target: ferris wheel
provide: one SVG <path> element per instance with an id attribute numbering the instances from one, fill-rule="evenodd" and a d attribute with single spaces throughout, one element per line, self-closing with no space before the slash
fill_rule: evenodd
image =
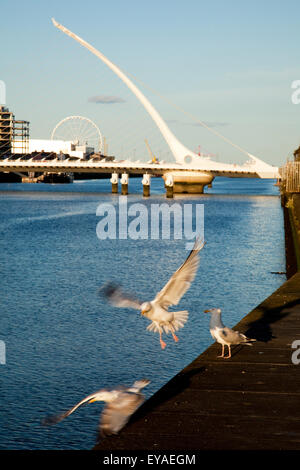
<path id="1" fill-rule="evenodd" d="M 71 141 L 76 145 L 88 145 L 89 147 L 93 147 L 95 152 L 102 152 L 103 142 L 102 136 L 100 130 L 96 124 L 88 118 L 80 116 L 70 116 L 61 120 L 54 128 L 51 135 L 51 140 L 58 140 Z"/>

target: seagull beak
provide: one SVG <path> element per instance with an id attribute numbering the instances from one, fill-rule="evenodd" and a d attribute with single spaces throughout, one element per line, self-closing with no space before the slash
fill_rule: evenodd
<path id="1" fill-rule="evenodd" d="M 203 313 L 210 313 L 212 311 L 208 309 L 203 311 L 205 312 Z"/>
<path id="2" fill-rule="evenodd" d="M 141 315 L 143 315 L 147 312 L 144 310 L 143 310 L 141 311 Z"/>

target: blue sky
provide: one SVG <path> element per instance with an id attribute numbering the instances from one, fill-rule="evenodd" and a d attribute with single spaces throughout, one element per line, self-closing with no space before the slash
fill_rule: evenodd
<path id="1" fill-rule="evenodd" d="M 149 86 L 141 89 L 169 124 L 170 128 L 187 147 L 195 151 L 201 146 L 201 150 L 214 155 L 220 161 L 245 162 L 245 156 L 212 134 L 152 92 L 156 91 L 168 100 L 209 125 L 246 150 L 272 164 L 281 165 L 300 143 L 300 106 L 291 102 L 291 83 L 300 78 L 299 51 L 299 30 L 300 2 L 291 0 L 283 1 L 194 0 L 112 1 L 106 2 L 91 0 L 14 1 L 0 0 L 1 31 L 1 45 L 0 79 L 6 83 L 7 105 L 19 119 L 29 120 L 31 138 L 50 138 L 51 131 L 60 120 L 71 115 L 81 115 L 92 119 L 99 127 L 108 144 L 109 152 L 119 157 L 147 159 L 146 137 L 155 155 L 168 159 L 168 150 L 154 124 L 129 90 L 102 62 L 52 25 L 51 16 L 92 44 L 122 69 Z M 117 97 L 111 101 L 104 97 Z"/>

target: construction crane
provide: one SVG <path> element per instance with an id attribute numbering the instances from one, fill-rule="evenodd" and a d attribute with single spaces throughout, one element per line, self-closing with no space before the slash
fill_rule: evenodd
<path id="1" fill-rule="evenodd" d="M 154 155 L 151 149 L 147 140 L 146 138 L 145 141 L 150 157 L 151 163 L 158 163 L 158 160 Z"/>

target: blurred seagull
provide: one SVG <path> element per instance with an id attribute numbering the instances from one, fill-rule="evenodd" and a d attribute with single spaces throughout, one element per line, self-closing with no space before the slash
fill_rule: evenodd
<path id="1" fill-rule="evenodd" d="M 107 403 L 101 415 L 99 426 L 99 437 L 104 437 L 109 435 L 116 434 L 125 426 L 131 416 L 144 401 L 145 396 L 139 391 L 150 383 L 150 381 L 146 379 L 142 380 L 135 381 L 131 387 L 121 387 L 111 390 L 102 389 L 86 397 L 66 412 L 55 416 L 45 418 L 42 424 L 49 425 L 58 423 L 71 414 L 82 405 L 88 403 L 92 403 L 98 401 L 103 401 Z"/>
<path id="2" fill-rule="evenodd" d="M 245 344 L 251 346 L 252 346 L 252 342 L 256 342 L 256 339 L 251 339 L 247 337 L 243 334 L 237 331 L 231 329 L 225 326 L 224 325 L 221 318 L 221 309 L 216 308 L 212 308 L 204 311 L 204 313 L 211 313 L 210 326 L 210 332 L 212 336 L 216 341 L 222 345 L 222 355 L 217 357 L 223 357 L 227 359 L 231 357 L 231 345 Z M 228 356 L 224 357 L 224 350 L 226 344 L 228 348 Z"/>
<path id="3" fill-rule="evenodd" d="M 199 252 L 203 247 L 205 243 L 197 238 L 193 248 L 185 261 L 172 276 L 163 288 L 152 301 L 140 302 L 132 296 L 123 292 L 120 287 L 112 283 L 108 283 L 100 290 L 108 301 L 113 305 L 117 307 L 131 308 L 140 310 L 142 315 L 148 318 L 152 322 L 148 325 L 147 330 L 159 333 L 160 343 L 162 349 L 166 348 L 166 343 L 162 339 L 163 332 L 172 334 L 174 341 L 178 342 L 178 338 L 174 332 L 183 327 L 188 318 L 188 311 L 186 310 L 173 312 L 168 310 L 169 306 L 177 305 L 182 297 L 189 288 L 196 274 L 199 263 Z"/>

